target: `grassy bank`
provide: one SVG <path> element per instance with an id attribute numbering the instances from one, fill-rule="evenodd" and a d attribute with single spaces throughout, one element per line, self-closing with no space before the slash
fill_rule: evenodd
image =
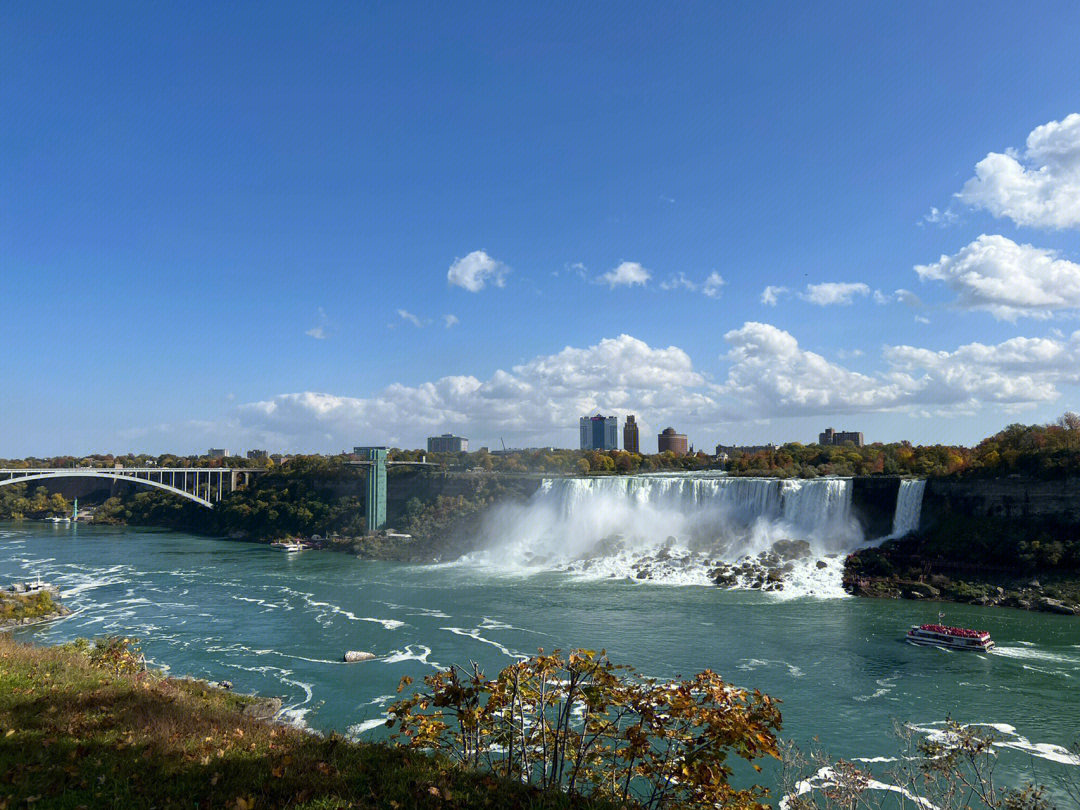
<path id="1" fill-rule="evenodd" d="M 324 810 L 351 807 L 388 809 L 477 807 L 500 808 L 598 808 L 602 805 L 534 789 L 454 767 L 448 761 L 405 749 L 351 742 L 337 736 L 321 737 L 249 717 L 253 699 L 210 687 L 202 682 L 163 677 L 154 673 L 117 674 L 113 659 L 91 663 L 91 656 L 74 647 L 44 648 L 22 645 L 0 634 L 0 808 L 30 807 L 37 808 L 231 808 L 241 810 L 288 807 Z"/>

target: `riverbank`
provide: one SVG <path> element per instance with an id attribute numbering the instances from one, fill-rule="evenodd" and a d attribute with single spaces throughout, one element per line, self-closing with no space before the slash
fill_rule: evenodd
<path id="1" fill-rule="evenodd" d="M 0 590 L 0 631 L 18 627 L 40 624 L 70 614 L 70 609 L 55 601 L 51 593 L 44 590 L 29 594 Z"/>
<path id="2" fill-rule="evenodd" d="M 998 606 L 1080 617 L 1080 573 L 1061 552 L 1066 546 L 1053 537 L 1061 527 L 1033 525 L 1030 521 L 1022 525 L 1000 519 L 966 519 L 962 521 L 946 520 L 929 530 L 885 542 L 878 547 L 859 549 L 845 559 L 843 584 L 846 591 L 854 596 L 948 602 L 985 606 Z"/>
<path id="3" fill-rule="evenodd" d="M 64 808 L 119 806 L 260 808 L 430 808 L 476 807 L 505 808 L 601 808 L 600 804 L 530 789 L 522 785 L 454 767 L 446 760 L 381 744 L 353 743 L 337 735 L 320 736 L 251 717 L 257 699 L 214 688 L 201 681 L 168 677 L 150 671 L 124 675 L 96 665 L 74 645 L 46 648 L 20 644 L 0 635 L 0 783 L 6 807 L 41 806 Z"/>

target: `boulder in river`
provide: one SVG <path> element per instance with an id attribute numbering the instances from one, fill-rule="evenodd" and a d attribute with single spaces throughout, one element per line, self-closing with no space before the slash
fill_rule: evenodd
<path id="1" fill-rule="evenodd" d="M 364 651 L 346 651 L 343 658 L 344 662 L 351 663 L 362 662 L 372 660 L 377 657 L 372 653 Z"/>

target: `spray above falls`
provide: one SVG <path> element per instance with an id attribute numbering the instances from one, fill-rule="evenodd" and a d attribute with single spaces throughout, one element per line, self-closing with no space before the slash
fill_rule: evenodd
<path id="1" fill-rule="evenodd" d="M 842 478 L 790 479 L 731 477 L 716 474 L 686 473 L 581 478 L 547 479 L 525 505 L 504 505 L 490 512 L 482 527 L 481 550 L 468 556 L 465 561 L 511 571 L 561 570 L 589 577 L 646 579 L 676 584 L 713 584 L 721 571 L 733 571 L 731 584 L 750 586 L 731 564 L 760 561 L 782 572 L 786 594 L 842 595 L 841 575 L 844 556 L 865 543 L 864 531 L 852 508 L 853 480 Z M 915 495 L 921 504 L 921 488 L 907 488 L 902 524 L 917 519 Z"/>

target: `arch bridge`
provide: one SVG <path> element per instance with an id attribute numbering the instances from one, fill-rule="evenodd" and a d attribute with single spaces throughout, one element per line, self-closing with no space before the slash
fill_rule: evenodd
<path id="1" fill-rule="evenodd" d="M 0 486 L 62 478 L 98 478 L 137 484 L 166 491 L 211 509 L 227 494 L 246 485 L 252 476 L 263 471 L 257 469 L 133 467 L 99 468 L 80 467 L 76 468 L 32 468 L 0 469 Z"/>

